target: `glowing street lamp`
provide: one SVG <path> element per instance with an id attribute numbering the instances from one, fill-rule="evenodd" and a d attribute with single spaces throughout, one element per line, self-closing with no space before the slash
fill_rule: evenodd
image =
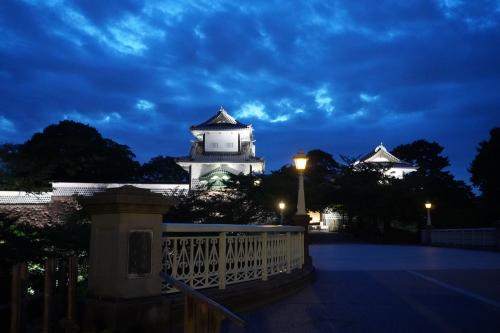
<path id="1" fill-rule="evenodd" d="M 280 201 L 278 205 L 278 206 L 280 210 L 280 224 L 283 225 L 284 219 L 284 210 L 286 206 L 284 202 L 282 201 Z"/>
<path id="2" fill-rule="evenodd" d="M 426 225 L 429 229 L 432 226 L 431 221 L 431 216 L 430 211 L 432 207 L 432 203 L 428 202 L 425 203 L 425 207 L 427 210 L 427 223 Z"/>
<path id="3" fill-rule="evenodd" d="M 309 254 L 309 235 L 308 230 L 310 218 L 306 213 L 305 205 L 304 182 L 304 172 L 306 168 L 308 159 L 306 155 L 303 151 L 299 151 L 293 158 L 294 164 L 299 176 L 298 196 L 297 205 L 297 211 L 293 219 L 295 225 L 303 226 L 304 230 L 303 238 L 304 244 L 304 264 L 308 265 L 312 265 L 312 260 Z"/>
<path id="4" fill-rule="evenodd" d="M 293 157 L 295 167 L 299 172 L 303 172 L 306 168 L 308 159 L 307 155 L 301 150 Z"/>
<path id="5" fill-rule="evenodd" d="M 293 158 L 296 170 L 298 171 L 299 179 L 298 197 L 297 206 L 297 210 L 296 215 L 306 215 L 305 206 L 304 182 L 303 175 L 307 165 L 307 157 L 303 151 L 299 151 Z"/>

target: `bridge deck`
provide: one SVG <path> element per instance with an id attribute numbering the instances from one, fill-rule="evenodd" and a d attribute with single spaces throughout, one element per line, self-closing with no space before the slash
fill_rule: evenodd
<path id="1" fill-rule="evenodd" d="M 245 330 L 228 324 L 227 331 L 232 332 L 428 332 L 500 332 L 500 253 L 468 250 L 413 246 L 352 244 L 311 245 L 311 254 L 317 270 L 317 278 L 315 282 L 295 295 L 244 316 L 249 325 Z"/>

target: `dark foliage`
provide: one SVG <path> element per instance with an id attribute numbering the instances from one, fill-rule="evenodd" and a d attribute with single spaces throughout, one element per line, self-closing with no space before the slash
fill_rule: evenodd
<path id="1" fill-rule="evenodd" d="M 439 175 L 444 173 L 443 169 L 449 166 L 449 159 L 446 157 L 441 155 L 444 149 L 442 146 L 435 142 L 431 142 L 421 139 L 408 144 L 403 145 L 399 145 L 390 152 L 402 160 L 418 166 L 418 172 L 426 176 Z"/>
<path id="2" fill-rule="evenodd" d="M 255 199 L 253 188 L 257 189 L 259 186 L 258 179 L 252 175 L 248 176 L 240 176 L 235 176 L 227 180 L 227 187 L 223 190 L 218 190 L 214 191 L 209 188 L 200 188 L 180 197 L 177 205 L 168 212 L 166 219 L 173 222 L 191 222 L 210 223 L 233 224 L 273 223 L 274 212 L 269 212 L 259 201 Z"/>
<path id="3" fill-rule="evenodd" d="M 87 254 L 90 240 L 90 217 L 78 206 L 73 206 L 73 208 L 67 208 L 63 216 L 58 216 L 56 219 L 43 224 L 29 223 L 29 217 L 30 213 L 26 210 L 22 218 L 14 213 L 0 212 L 0 264 L 4 267 L 9 267 L 12 263 L 28 261 L 40 261 L 41 258 L 50 257 L 63 257 L 71 255 L 81 256 Z"/>
<path id="4" fill-rule="evenodd" d="M 39 234 L 39 229 L 31 225 L 16 223 L 16 220 L 4 214 L 0 213 L 0 258 L 2 267 L 8 268 L 12 263 L 23 262 L 29 260 L 38 260 L 46 254 L 43 250 L 45 242 Z"/>
<path id="5" fill-rule="evenodd" d="M 31 139 L 20 145 L 4 145 L 0 150 L 0 158 L 3 164 L 4 187 L 15 189 L 40 190 L 48 188 L 50 181 L 97 182 L 124 182 L 136 180 L 139 173 L 139 163 L 134 160 L 135 156 L 128 146 L 119 144 L 109 139 L 103 138 L 95 128 L 73 121 L 66 120 L 47 127 L 40 133 L 34 134 Z"/>
<path id="6" fill-rule="evenodd" d="M 485 218 L 490 222 L 500 221 L 500 176 L 498 163 L 500 162 L 500 128 L 496 127 L 490 131 L 490 138 L 486 141 L 480 142 L 477 150 L 477 154 L 471 164 L 470 170 L 471 174 L 471 182 L 481 190 L 481 201 L 482 207 L 485 213 Z"/>
<path id="7" fill-rule="evenodd" d="M 354 168 L 347 166 L 335 179 L 335 195 L 333 199 L 338 210 L 345 212 L 350 219 L 349 224 L 351 230 L 366 239 L 378 241 L 388 241 L 398 237 L 406 239 L 415 239 L 411 232 L 416 233 L 425 223 L 425 214 L 424 203 L 430 200 L 433 204 L 432 216 L 434 227 L 448 227 L 479 226 L 481 222 L 477 217 L 477 210 L 475 204 L 475 198 L 470 188 L 464 182 L 455 180 L 451 174 L 443 169 L 449 165 L 448 158 L 442 155 L 443 147 L 434 142 L 430 143 L 424 140 L 419 140 L 412 143 L 397 147 L 392 153 L 403 160 L 419 165 L 418 171 L 408 174 L 402 179 L 398 179 L 385 176 L 383 168 L 378 168 L 374 165 L 358 165 Z"/>
<path id="8" fill-rule="evenodd" d="M 334 180 L 342 173 L 342 166 L 334 159 L 332 155 L 321 150 L 312 150 L 307 153 L 308 159 L 307 167 L 305 173 L 305 188 L 307 204 L 308 208 L 314 211 L 321 211 L 332 204 L 332 201 L 335 197 L 335 189 Z M 294 174 L 295 179 L 298 177 Z M 296 179 L 294 183 L 298 183 Z"/>
<path id="9" fill-rule="evenodd" d="M 189 174 L 181 167 L 176 163 L 174 158 L 166 156 L 156 156 L 146 163 L 141 166 L 141 175 L 140 182 L 157 183 L 184 183 L 188 182 L 189 178 Z"/>
<path id="10" fill-rule="evenodd" d="M 277 223 L 279 219 L 278 203 L 283 200 L 286 204 L 284 214 L 289 222 L 295 211 L 297 197 L 298 179 L 294 166 L 287 165 L 278 170 L 266 175 L 243 175 L 233 176 L 226 181 L 226 188 L 222 191 L 208 191 L 204 190 L 192 191 L 181 199 L 178 205 L 168 213 L 167 219 L 174 221 L 202 221 L 206 223 Z M 314 210 L 321 210 L 331 204 L 333 195 L 333 181 L 335 177 L 341 170 L 340 166 L 331 155 L 320 150 L 313 150 L 308 153 L 309 158 L 307 171 L 305 175 L 305 188 L 308 208 Z"/>
<path id="11" fill-rule="evenodd" d="M 392 152 L 402 159 L 416 164 L 418 168 L 417 172 L 412 173 L 406 176 L 401 182 L 404 187 L 412 194 L 414 199 L 418 201 L 421 207 L 424 201 L 431 201 L 433 204 L 433 224 L 438 227 L 465 226 L 476 226 L 481 222 L 477 220 L 475 202 L 475 198 L 470 188 L 462 181 L 457 181 L 449 172 L 443 169 L 449 166 L 449 162 L 448 158 L 442 155 L 444 148 L 435 142 L 430 142 L 423 140 L 418 140 L 409 144 L 396 147 Z"/>

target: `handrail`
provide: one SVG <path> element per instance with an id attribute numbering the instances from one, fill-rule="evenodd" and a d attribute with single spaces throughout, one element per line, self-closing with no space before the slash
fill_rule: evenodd
<path id="1" fill-rule="evenodd" d="M 431 229 L 431 232 L 458 232 L 458 231 L 462 232 L 483 231 L 494 231 L 497 229 L 493 227 L 485 227 L 483 228 L 458 228 L 440 229 Z"/>
<path id="2" fill-rule="evenodd" d="M 187 296 L 191 297 L 197 301 L 206 304 L 212 310 L 217 312 L 223 316 L 229 319 L 237 324 L 242 327 L 246 326 L 245 320 L 240 317 L 232 312 L 228 309 L 204 295 L 199 292 L 191 287 L 180 281 L 179 281 L 163 272 L 160 272 L 160 276 L 164 279 L 164 281 L 171 285 L 183 293 Z"/>
<path id="3" fill-rule="evenodd" d="M 226 232 L 303 232 L 304 228 L 300 226 L 268 225 L 250 225 L 228 224 L 204 224 L 182 223 L 162 223 L 162 231 L 167 232 L 190 232 L 203 233 Z"/>

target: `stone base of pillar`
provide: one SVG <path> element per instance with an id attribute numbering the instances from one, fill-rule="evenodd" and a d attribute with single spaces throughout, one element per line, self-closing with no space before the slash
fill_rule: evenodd
<path id="1" fill-rule="evenodd" d="M 310 245 L 308 227 L 309 227 L 309 223 L 311 219 L 309 215 L 294 215 L 292 218 L 293 225 L 300 226 L 304 227 L 304 264 L 307 265 L 312 266 L 312 259 L 309 254 L 309 243 Z"/>
<path id="2" fill-rule="evenodd" d="M 496 228 L 496 250 L 499 251 L 500 251 L 500 221 L 498 221 L 494 224 Z"/>
<path id="3" fill-rule="evenodd" d="M 166 297 L 158 296 L 150 297 L 121 300 L 107 300 L 88 298 L 85 301 L 85 307 L 83 327 L 83 331 L 96 332 L 106 331 L 127 333 L 132 332 L 169 332 L 171 323 L 171 305 Z"/>
<path id="4" fill-rule="evenodd" d="M 420 238 L 421 244 L 426 245 L 430 245 L 432 244 L 431 233 L 431 229 L 433 228 L 427 226 L 423 228 L 420 233 L 421 237 Z"/>

